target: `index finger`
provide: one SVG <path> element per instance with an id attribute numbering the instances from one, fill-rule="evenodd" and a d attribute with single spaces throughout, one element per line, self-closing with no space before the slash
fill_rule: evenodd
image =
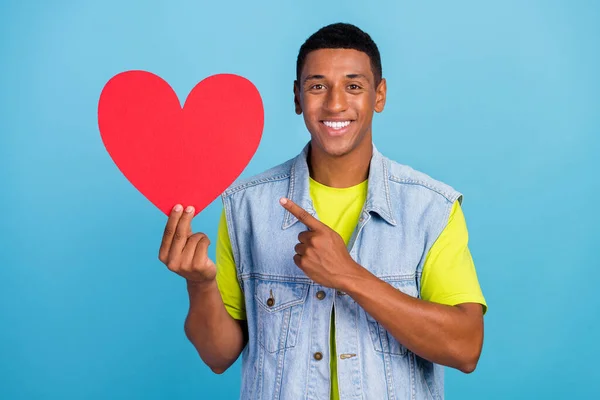
<path id="1" fill-rule="evenodd" d="M 309 213 L 301 207 L 296 204 L 291 200 L 286 198 L 281 198 L 279 203 L 300 221 L 306 225 L 309 229 L 314 231 L 323 228 L 324 224 L 315 218 Z"/>

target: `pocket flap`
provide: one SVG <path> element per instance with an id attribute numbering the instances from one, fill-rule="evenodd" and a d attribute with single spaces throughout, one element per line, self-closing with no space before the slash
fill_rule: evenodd
<path id="1" fill-rule="evenodd" d="M 290 282 L 258 281 L 256 284 L 255 297 L 258 303 L 268 312 L 275 312 L 301 303 L 305 301 L 308 293 L 309 284 L 304 283 Z"/>

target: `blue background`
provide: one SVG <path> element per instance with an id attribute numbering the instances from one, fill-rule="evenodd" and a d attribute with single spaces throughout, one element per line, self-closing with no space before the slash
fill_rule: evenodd
<path id="1" fill-rule="evenodd" d="M 203 2 L 199 1 L 0 1 L 0 249 L 0 399 L 157 399 L 174 398 L 231 399 L 238 398 L 240 363 L 221 376 L 214 375 L 203 364 L 182 331 L 188 304 L 184 281 L 167 270 L 156 258 L 165 219 L 119 172 L 102 145 L 97 126 L 97 102 L 103 86 L 114 74 L 131 69 L 143 69 L 158 74 L 171 84 L 182 101 L 197 82 L 213 73 L 230 72 L 252 79 L 264 98 L 266 124 L 260 148 L 243 175 L 252 175 L 296 155 L 309 138 L 301 117 L 294 115 L 292 88 L 298 47 L 311 33 L 330 22 L 351 21 L 370 33 L 380 48 L 389 91 L 386 110 L 374 119 L 374 141 L 384 154 L 452 185 L 465 194 L 464 207 L 480 281 L 489 304 L 484 348 L 478 368 L 471 376 L 448 369 L 446 380 L 447 399 L 591 398 L 600 395 L 600 381 L 596 363 L 600 353 L 598 230 L 600 99 L 600 3 L 593 1 L 412 2 L 402 1 Z M 194 220 L 194 229 L 207 232 L 214 242 L 221 205 L 218 199 Z"/>

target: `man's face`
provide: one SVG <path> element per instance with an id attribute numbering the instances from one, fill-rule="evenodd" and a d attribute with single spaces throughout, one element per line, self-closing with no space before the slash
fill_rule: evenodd
<path id="1" fill-rule="evenodd" d="M 296 113 L 304 115 L 305 123 L 311 135 L 313 148 L 335 157 L 346 155 L 362 145 L 370 145 L 373 111 L 381 112 L 385 104 L 386 85 L 383 79 L 376 88 L 369 56 L 365 53 L 351 49 L 321 49 L 310 52 L 307 56 L 299 80 L 294 84 Z"/>

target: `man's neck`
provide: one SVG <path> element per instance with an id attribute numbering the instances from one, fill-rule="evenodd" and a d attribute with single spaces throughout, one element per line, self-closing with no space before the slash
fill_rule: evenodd
<path id="1" fill-rule="evenodd" d="M 313 147 L 311 143 L 308 162 L 310 171 L 310 176 L 316 181 L 326 186 L 337 188 L 345 188 L 357 185 L 364 181 L 368 178 L 373 149 L 372 143 L 369 141 L 366 145 L 360 146 L 348 154 L 340 157 L 332 157 L 322 152 L 313 151 Z"/>

